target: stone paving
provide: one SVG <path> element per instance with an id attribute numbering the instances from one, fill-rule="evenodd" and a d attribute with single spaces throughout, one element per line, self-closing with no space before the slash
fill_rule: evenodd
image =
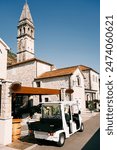
<path id="1" fill-rule="evenodd" d="M 18 140 L 16 141 L 11 144 L 7 146 L 0 145 L 0 150 L 30 150 L 34 148 L 37 144 L 33 143 L 31 143 L 23 142 Z M 92 113 L 89 111 L 85 111 L 87 112 L 84 112 L 81 114 L 83 121 L 84 122 L 89 119 L 93 117 L 98 114 L 100 113 L 98 112 L 92 112 Z M 17 148 L 17 149 L 14 148 L 18 147 Z"/>
<path id="2" fill-rule="evenodd" d="M 0 150 L 18 150 L 16 149 L 2 145 L 0 145 Z"/>
<path id="3" fill-rule="evenodd" d="M 83 122 L 84 122 L 94 116 L 100 113 L 98 112 L 94 112 L 86 111 L 82 113 L 81 114 L 82 118 Z"/>

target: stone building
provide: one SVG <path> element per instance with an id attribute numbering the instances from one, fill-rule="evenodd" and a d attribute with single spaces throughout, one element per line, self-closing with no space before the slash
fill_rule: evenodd
<path id="1" fill-rule="evenodd" d="M 35 59 L 34 44 L 34 26 L 32 17 L 28 6 L 27 2 L 26 2 L 23 8 L 18 24 L 17 31 L 18 29 L 17 38 L 17 51 L 18 49 L 17 56 L 17 63 L 16 63 L 12 65 L 8 66 L 7 71 L 7 75 L 8 79 L 12 80 L 14 83 L 14 81 L 18 81 L 22 83 L 22 85 L 29 86 L 33 86 L 34 77 L 35 78 L 39 75 L 45 72 L 45 71 L 49 71 L 53 70 L 54 66 L 54 65 L 44 61 L 40 60 L 36 58 Z"/>
<path id="2" fill-rule="evenodd" d="M 18 23 L 17 30 L 18 30 L 17 35 L 17 51 L 18 49 L 17 56 L 17 61 L 15 64 L 7 66 L 7 78 L 13 82 L 19 82 L 24 86 L 32 87 L 36 86 L 34 83 L 34 78 L 35 78 L 39 75 L 47 71 L 51 71 L 55 68 L 53 64 L 49 63 L 39 59 L 35 58 L 34 43 L 34 25 L 32 17 L 27 2 L 26 2 L 24 6 Z M 34 104 L 37 104 L 35 99 Z"/>
<path id="3" fill-rule="evenodd" d="M 72 74 L 66 74 L 66 70 L 68 69 L 56 69 L 53 64 L 40 60 L 36 58 L 35 59 L 34 44 L 34 26 L 32 17 L 27 3 L 25 3 L 19 21 L 17 31 L 18 29 L 17 44 L 18 51 L 17 54 L 17 63 L 12 65 L 8 66 L 7 71 L 7 78 L 13 82 L 17 81 L 22 83 L 23 86 L 40 87 L 56 88 L 59 89 L 63 88 L 67 89 L 70 88 L 74 88 L 74 92 L 71 97 L 73 98 L 71 99 L 79 100 L 83 107 L 83 109 L 85 105 L 84 104 L 84 81 L 83 76 L 81 72 L 76 65 L 76 67 L 70 67 L 70 71 L 72 70 L 73 72 L 69 72 Z M 44 84 L 44 79 L 41 83 L 37 81 L 38 77 L 40 77 L 46 72 L 54 72 L 55 69 L 55 72 L 61 73 L 61 70 L 63 70 L 64 74 L 63 76 L 59 75 L 61 76 L 58 75 L 58 78 L 48 78 L 50 85 Z M 82 81 L 82 86 L 78 86 L 76 89 L 73 85 L 74 84 L 75 85 L 78 80 Z M 33 104 L 35 105 L 36 104 L 36 99 L 34 98 Z M 53 83 L 53 81 L 51 80 L 57 80 L 55 81 L 56 85 L 51 83 Z M 37 100 L 38 102 L 42 100 L 38 98 Z M 77 94 L 77 91 L 80 91 L 79 94 Z M 68 97 L 66 94 L 66 99 L 68 99 Z M 69 84 L 70 85 L 67 84 L 71 82 L 71 85 Z M 71 86 L 73 87 L 68 87 Z"/>
<path id="4" fill-rule="evenodd" d="M 74 88 L 74 93 L 73 93 L 71 98 L 74 99 L 83 99 L 78 101 L 81 101 L 82 103 L 81 105 L 83 106 L 85 101 L 94 100 L 99 100 L 99 75 L 96 71 L 91 68 L 82 65 L 74 67 L 69 67 L 69 69 L 66 68 L 56 69 L 53 64 L 40 60 L 36 58 L 35 59 L 34 42 L 34 33 L 35 33 L 33 20 L 27 2 L 26 2 L 23 8 L 18 24 L 17 31 L 18 29 L 17 38 L 17 50 L 18 48 L 17 57 L 17 63 L 12 65 L 8 66 L 7 71 L 7 78 L 13 82 L 17 81 L 22 83 L 23 86 L 40 87 L 44 87 L 57 88 L 61 89 L 62 88 L 68 89 L 68 82 L 70 87 L 69 88 Z M 80 82 L 79 77 L 82 78 L 82 86 L 75 87 L 74 85 L 79 82 Z M 66 75 L 66 70 L 70 70 L 70 71 L 74 68 L 75 68 L 74 72 L 70 73 L 72 74 L 71 76 L 67 74 Z M 79 75 L 75 74 L 74 76 L 75 70 L 77 73 L 79 69 L 80 74 Z M 79 96 L 79 94 L 75 91 L 81 91 Z M 68 95 L 66 95 L 66 100 L 68 100 Z M 84 96 L 84 89 L 85 91 L 85 99 Z M 63 72 L 63 74 L 61 77 L 61 72 Z M 48 77 L 45 76 L 48 74 Z M 83 77 L 84 75 L 85 79 Z M 36 104 L 36 102 L 33 103 Z M 84 82 L 84 87 L 83 85 Z"/>
<path id="5" fill-rule="evenodd" d="M 0 144 L 6 144 L 4 145 L 11 143 L 12 137 L 12 129 L 11 106 L 12 102 L 9 88 L 13 82 L 20 82 L 23 86 L 34 87 L 52 88 L 57 89 L 62 89 L 62 90 L 64 94 L 64 99 L 61 96 L 61 100 L 71 100 L 75 100 L 79 102 L 82 110 L 85 110 L 85 100 L 90 100 L 99 99 L 99 82 L 98 84 L 99 75 L 97 72 L 90 68 L 85 66 L 76 66 L 65 68 L 56 69 L 54 65 L 45 61 L 35 58 L 34 43 L 34 36 L 35 30 L 33 20 L 27 2 L 26 2 L 24 6 L 18 23 L 17 30 L 18 31 L 17 36 L 17 61 L 15 64 L 7 66 L 7 49 L 10 49 L 9 48 L 1 38 L 0 41 L 0 62 L 1 66 L 0 79 L 0 124 L 4 125 L 0 127 Z M 38 96 L 34 96 L 33 99 L 33 105 L 37 105 L 41 101 L 59 100 L 59 96 L 44 96 L 42 97 Z"/>
<path id="6" fill-rule="evenodd" d="M 80 65 L 79 67 L 80 69 L 83 73 L 85 78 L 84 83 L 85 93 L 85 97 L 86 105 L 88 101 L 90 101 L 99 102 L 100 98 L 100 91 L 99 87 L 100 89 L 99 77 L 99 73 L 95 71 L 95 70 L 91 68 L 86 66 Z"/>
<path id="7" fill-rule="evenodd" d="M 0 70 L 1 68 L 0 73 L 0 144 L 4 144 L 5 145 L 11 143 L 12 131 L 12 125 L 11 108 L 11 98 L 9 93 L 10 91 L 9 92 L 9 87 L 11 83 L 11 82 L 7 80 L 7 50 L 11 50 L 10 49 L 6 43 L 0 38 Z"/>
<path id="8" fill-rule="evenodd" d="M 36 58 L 35 59 L 34 42 L 34 33 L 35 33 L 33 20 L 27 3 L 25 3 L 19 20 L 17 30 L 18 30 L 17 37 L 17 47 L 18 51 L 17 54 L 17 63 L 12 65 L 8 66 L 7 73 L 7 78 L 13 82 L 18 81 L 22 83 L 22 85 L 27 86 L 36 87 L 40 86 L 41 87 L 60 88 L 68 88 L 67 82 L 70 80 L 66 81 L 66 86 L 63 87 L 64 83 L 66 79 L 61 79 L 61 74 L 60 76 L 61 70 L 64 72 L 64 77 L 66 77 L 66 68 L 63 69 L 56 69 L 53 64 L 40 60 Z M 94 100 L 98 100 L 99 98 L 99 74 L 94 70 L 86 66 L 81 65 L 77 68 L 79 68 L 81 73 L 85 78 L 83 84 L 84 82 L 84 88 L 83 85 L 77 90 L 85 89 L 85 99 L 83 95 L 82 97 L 85 101 Z M 77 99 L 81 99 L 80 96 L 76 94 L 78 92 L 74 92 L 72 97 L 77 97 Z M 58 77 L 53 76 L 51 77 L 51 74 L 53 74 L 58 71 Z M 44 77 L 45 74 L 49 74 L 50 76 L 46 78 L 46 76 Z M 69 81 L 73 84 L 73 82 L 75 83 L 76 81 Z M 78 80 L 78 76 L 76 74 L 77 78 L 77 79 L 74 80 Z M 73 67 L 68 67 L 71 68 Z"/>
<path id="9" fill-rule="evenodd" d="M 33 59 L 29 59 L 22 62 L 19 62 L 15 64 L 11 65 L 7 67 L 7 75 L 8 79 L 13 81 L 13 82 L 17 81 L 21 82 L 23 86 L 32 86 L 33 88 L 34 84 L 34 78 L 35 78 L 39 75 L 47 71 L 52 71 L 54 67 L 54 65 L 38 59 L 36 58 L 31 58 Z"/>
<path id="10" fill-rule="evenodd" d="M 10 49 L 4 41 L 0 38 L 0 64 L 2 64 L 0 67 L 0 80 L 5 79 L 6 79 L 7 75 L 7 50 L 9 50 Z"/>
<path id="11" fill-rule="evenodd" d="M 65 90 L 65 94 L 64 98 L 65 98 L 64 100 L 72 101 L 73 100 L 78 101 L 82 110 L 86 109 L 85 108 L 85 104 L 84 83 L 84 76 L 80 70 L 78 66 L 71 66 L 73 67 L 63 68 L 57 69 L 52 71 L 46 72 L 38 76 L 37 77 L 35 80 L 36 83 L 39 83 L 36 85 L 39 85 L 44 88 L 52 88 L 61 89 Z M 50 97 L 44 96 L 43 97 L 43 101 L 58 100 L 58 97 L 55 95 Z M 71 93 L 66 93 L 71 89 L 72 89 Z"/>
<path id="12" fill-rule="evenodd" d="M 17 28 L 18 28 L 17 39 L 17 47 L 18 51 L 17 56 L 17 62 L 22 62 L 28 59 L 34 58 L 34 54 L 35 56 L 34 51 L 34 26 L 32 17 L 28 6 L 27 2 L 26 2 L 23 8 L 19 21 Z"/>

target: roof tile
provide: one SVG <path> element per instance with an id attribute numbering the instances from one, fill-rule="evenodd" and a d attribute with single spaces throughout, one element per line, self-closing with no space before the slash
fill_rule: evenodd
<path id="1" fill-rule="evenodd" d="M 47 72 L 44 73 L 37 77 L 36 79 L 40 79 L 49 78 L 61 76 L 64 76 L 73 74 L 74 72 L 78 67 L 79 66 L 72 66 L 74 67 L 63 68 L 51 71 Z"/>

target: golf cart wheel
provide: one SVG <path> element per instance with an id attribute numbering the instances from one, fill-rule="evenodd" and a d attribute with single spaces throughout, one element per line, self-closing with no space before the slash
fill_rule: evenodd
<path id="1" fill-rule="evenodd" d="M 61 147 L 64 145 L 65 141 L 65 134 L 63 133 L 62 132 L 59 136 L 59 141 L 57 143 L 58 146 Z"/>
<path id="2" fill-rule="evenodd" d="M 81 126 L 79 131 L 82 132 L 84 131 L 84 125 L 85 124 L 81 123 Z"/>

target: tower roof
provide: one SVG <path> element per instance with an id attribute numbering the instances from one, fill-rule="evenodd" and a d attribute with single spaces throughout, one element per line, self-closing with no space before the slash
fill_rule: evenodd
<path id="1" fill-rule="evenodd" d="M 24 5 L 20 18 L 19 22 L 20 21 L 23 21 L 21 20 L 27 19 L 31 21 L 33 24 L 33 21 L 30 11 L 29 7 L 27 3 L 27 1 Z"/>

